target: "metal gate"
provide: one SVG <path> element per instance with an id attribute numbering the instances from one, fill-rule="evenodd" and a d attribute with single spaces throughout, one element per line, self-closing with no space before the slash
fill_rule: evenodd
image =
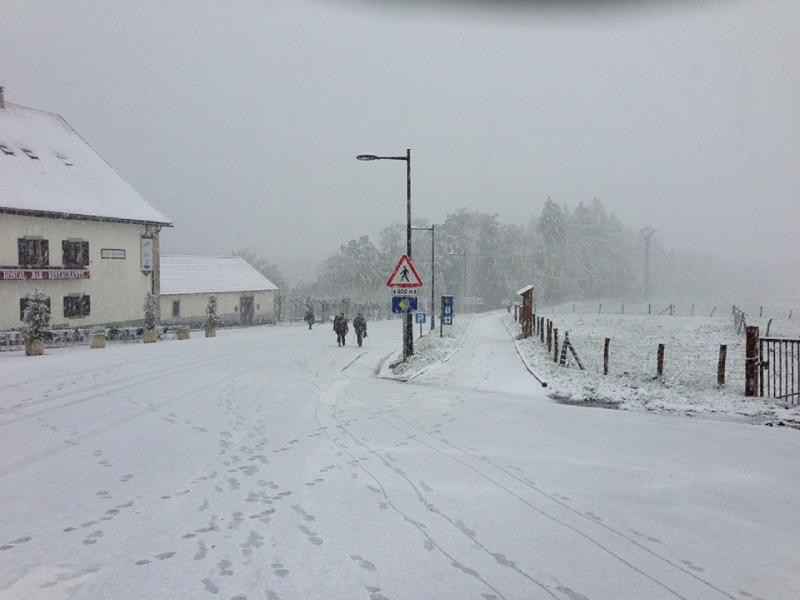
<path id="1" fill-rule="evenodd" d="M 766 338 L 759 338 L 760 383 L 759 390 L 760 395 L 786 401 L 787 406 L 800 405 L 800 339 Z"/>

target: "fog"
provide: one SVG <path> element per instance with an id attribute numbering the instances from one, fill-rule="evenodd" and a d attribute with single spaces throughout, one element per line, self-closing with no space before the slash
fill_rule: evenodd
<path id="1" fill-rule="evenodd" d="M 356 153 L 401 154 L 412 148 L 413 214 L 435 224 L 461 208 L 499 214 L 500 222 L 527 226 L 548 198 L 573 206 L 597 198 L 632 230 L 652 226 L 661 245 L 724 257 L 743 276 L 763 281 L 762 265 L 780 272 L 765 281 L 775 294 L 800 294 L 796 241 L 800 215 L 797 191 L 800 186 L 800 4 L 795 0 L 728 2 L 570 3 L 563 11 L 552 3 L 503 3 L 494 9 L 480 3 L 425 3 L 292 0 L 288 2 L 79 2 L 4 0 L 0 5 L 0 79 L 8 101 L 59 112 L 149 201 L 173 219 L 175 227 L 162 235 L 163 252 L 226 254 L 247 247 L 281 266 L 290 281 L 313 277 L 318 264 L 348 240 L 377 233 L 405 216 L 405 170 L 402 162 L 356 162 Z"/>

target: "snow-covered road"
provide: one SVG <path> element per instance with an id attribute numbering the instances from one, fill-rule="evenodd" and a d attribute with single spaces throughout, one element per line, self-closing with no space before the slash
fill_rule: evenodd
<path id="1" fill-rule="evenodd" d="M 800 588 L 800 433 L 737 423 L 559 405 L 550 400 L 521 364 L 498 313 L 475 318 L 465 345 L 449 362 L 406 384 L 374 377 L 376 366 L 399 343 L 399 322 L 372 323 L 366 347 L 338 349 L 329 328 L 269 327 L 221 331 L 216 339 L 54 350 L 41 359 L 0 354 L 0 599 L 72 598 L 125 600 L 195 598 L 299 600 L 320 598 L 365 600 L 474 599 L 796 599 Z"/>

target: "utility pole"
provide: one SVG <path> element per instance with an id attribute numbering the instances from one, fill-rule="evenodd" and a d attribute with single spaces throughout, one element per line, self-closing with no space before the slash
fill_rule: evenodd
<path id="1" fill-rule="evenodd" d="M 431 293 L 430 316 L 430 327 L 431 331 L 435 331 L 435 249 L 435 224 L 433 224 L 429 227 L 412 227 L 412 230 L 431 231 Z"/>
<path id="2" fill-rule="evenodd" d="M 650 298 L 650 249 L 651 240 L 656 231 L 656 230 L 650 227 L 646 227 L 640 230 L 640 232 L 644 240 L 645 248 L 644 273 L 644 294 L 646 298 Z"/>

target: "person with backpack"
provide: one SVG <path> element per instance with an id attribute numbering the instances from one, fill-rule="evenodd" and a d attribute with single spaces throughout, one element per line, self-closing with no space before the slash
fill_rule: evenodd
<path id="1" fill-rule="evenodd" d="M 334 319 L 333 328 L 337 336 L 337 343 L 340 348 L 346 345 L 346 336 L 349 330 L 348 320 L 343 313 L 339 313 Z"/>
<path id="2" fill-rule="evenodd" d="M 359 347 L 361 347 L 363 339 L 367 337 L 367 322 L 362 313 L 358 313 L 358 315 L 353 320 L 353 325 L 357 338 L 357 342 Z"/>

